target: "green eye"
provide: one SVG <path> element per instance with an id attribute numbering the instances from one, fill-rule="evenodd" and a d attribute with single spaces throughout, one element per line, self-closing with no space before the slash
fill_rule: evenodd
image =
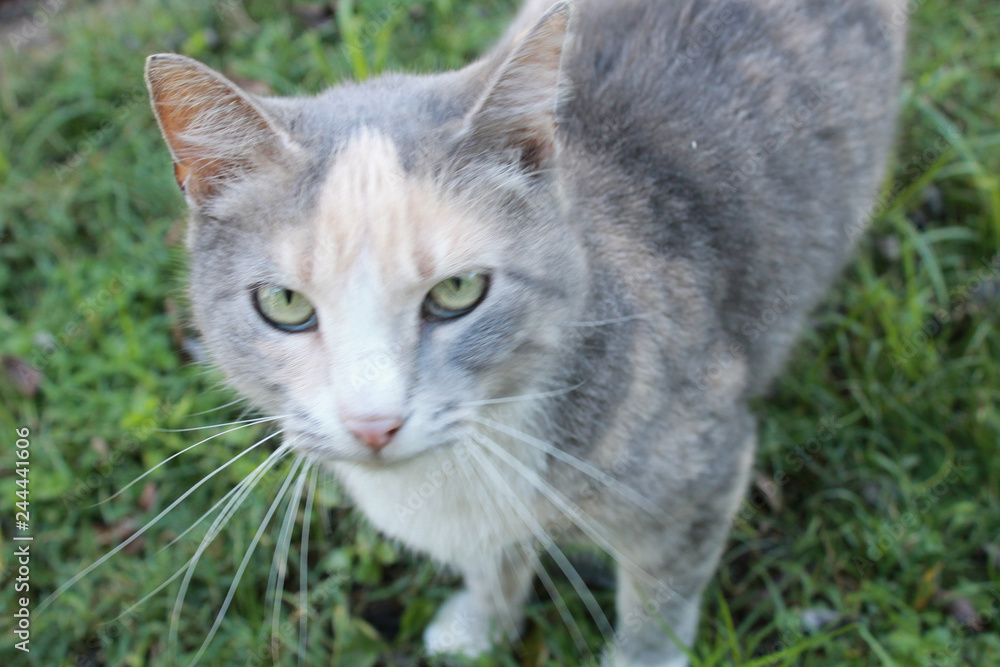
<path id="1" fill-rule="evenodd" d="M 428 294 L 424 304 L 425 317 L 438 320 L 457 318 L 473 310 L 485 297 L 489 283 L 488 275 L 476 273 L 470 273 L 451 277 L 437 284 Z"/>
<path id="2" fill-rule="evenodd" d="M 270 324 L 286 332 L 300 332 L 315 327 L 316 315 L 314 307 L 304 296 L 297 292 L 275 285 L 262 285 L 254 290 L 254 298 L 257 309 L 263 318 Z"/>

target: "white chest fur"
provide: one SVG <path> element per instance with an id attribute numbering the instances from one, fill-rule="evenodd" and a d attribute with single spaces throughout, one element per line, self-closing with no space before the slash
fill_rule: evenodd
<path id="1" fill-rule="evenodd" d="M 498 456 L 472 443 L 438 448 L 408 461 L 384 469 L 348 463 L 333 463 L 333 468 L 360 509 L 377 528 L 389 536 L 444 562 L 459 563 L 497 550 L 506 545 L 532 538 L 540 519 L 537 484 L 544 475 L 545 457 L 536 450 L 515 443 L 503 442 L 504 455 Z M 528 469 L 538 476 L 532 480 L 523 474 Z"/>

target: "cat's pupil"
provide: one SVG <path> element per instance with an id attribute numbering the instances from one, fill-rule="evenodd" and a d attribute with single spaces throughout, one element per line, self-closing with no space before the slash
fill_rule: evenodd
<path id="1" fill-rule="evenodd" d="M 284 293 L 287 305 L 291 305 L 294 297 L 294 292 L 285 288 Z"/>

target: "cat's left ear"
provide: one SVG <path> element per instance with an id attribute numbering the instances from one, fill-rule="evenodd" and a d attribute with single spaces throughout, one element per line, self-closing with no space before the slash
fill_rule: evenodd
<path id="1" fill-rule="evenodd" d="M 228 183 L 281 158 L 298 147 L 286 132 L 277 124 L 256 100 L 220 74 L 195 60 L 176 54 L 160 54 L 148 57 L 146 65 L 146 80 L 153 109 L 163 136 L 172 153 L 176 180 L 187 196 L 197 205 L 205 204 Z"/>
<path id="2" fill-rule="evenodd" d="M 528 169 L 538 169 L 551 160 L 556 151 L 557 108 L 561 92 L 561 62 L 572 10 L 569 2 L 558 2 L 513 47 L 510 53 L 493 75 L 484 93 L 466 118 L 464 132 L 469 139 L 479 146 L 485 145 L 493 150 L 519 152 L 521 165 Z"/>

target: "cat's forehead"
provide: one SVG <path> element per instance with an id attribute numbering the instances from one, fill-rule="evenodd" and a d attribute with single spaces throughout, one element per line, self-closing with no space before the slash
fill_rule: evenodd
<path id="1" fill-rule="evenodd" d="M 449 271 L 462 270 L 483 249 L 487 232 L 456 198 L 449 196 L 428 177 L 409 172 L 404 168 L 398 147 L 388 135 L 364 126 L 355 132 L 333 159 L 319 188 L 316 206 L 310 219 L 300 232 L 283 237 L 279 249 L 279 260 L 305 285 L 333 286 L 347 284 L 352 273 L 362 265 L 374 267 L 385 284 L 407 284 L 434 279 Z"/>

